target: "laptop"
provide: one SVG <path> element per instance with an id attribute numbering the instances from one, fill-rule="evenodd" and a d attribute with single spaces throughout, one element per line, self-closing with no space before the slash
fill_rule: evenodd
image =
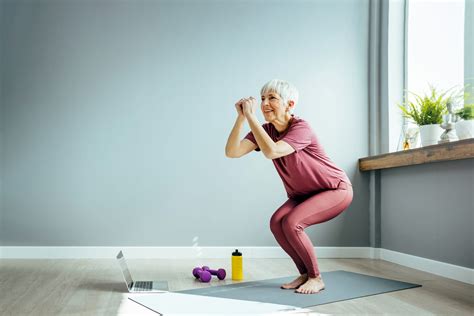
<path id="1" fill-rule="evenodd" d="M 136 292 L 145 293 L 159 293 L 168 292 L 168 281 L 134 281 L 130 273 L 124 257 L 121 250 L 116 257 L 120 266 L 129 292 L 138 293 Z"/>

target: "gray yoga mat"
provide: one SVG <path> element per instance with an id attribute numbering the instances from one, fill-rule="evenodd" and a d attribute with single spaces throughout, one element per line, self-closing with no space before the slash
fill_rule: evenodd
<path id="1" fill-rule="evenodd" d="M 420 287 L 420 285 L 355 273 L 340 270 L 328 272 L 322 274 L 325 285 L 325 290 L 317 294 L 299 294 L 294 292 L 294 290 L 286 290 L 280 289 L 280 285 L 292 281 L 296 276 L 248 282 L 238 283 L 220 286 L 179 291 L 181 293 L 209 296 L 234 299 L 253 301 L 286 305 L 298 307 L 308 307 L 367 296 L 412 288 Z"/>

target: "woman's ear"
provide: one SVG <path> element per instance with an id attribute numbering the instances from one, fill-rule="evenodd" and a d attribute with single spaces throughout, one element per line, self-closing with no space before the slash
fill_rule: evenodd
<path id="1" fill-rule="evenodd" d="M 288 100 L 288 105 L 286 109 L 286 112 L 291 112 L 293 110 L 294 106 L 294 101 L 290 100 L 289 102 Z"/>

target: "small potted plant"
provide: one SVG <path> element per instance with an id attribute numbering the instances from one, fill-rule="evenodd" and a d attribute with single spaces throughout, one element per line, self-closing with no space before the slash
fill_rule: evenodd
<path id="1" fill-rule="evenodd" d="M 471 84 L 467 84 L 462 87 L 457 96 L 456 104 L 464 104 L 464 106 L 459 110 L 455 112 L 458 118 L 456 122 L 455 128 L 457 136 L 460 140 L 474 137 L 474 86 Z"/>
<path id="2" fill-rule="evenodd" d="M 441 134 L 444 132 L 440 125 L 443 121 L 443 115 L 448 113 L 446 105 L 450 98 L 445 96 L 449 90 L 444 92 L 438 92 L 434 86 L 430 85 L 430 95 L 425 95 L 422 97 L 412 92 L 408 92 L 415 96 L 415 102 L 408 101 L 408 104 L 402 105 L 398 105 L 402 112 L 403 116 L 414 121 L 419 127 L 422 146 L 437 144 Z"/>
<path id="3" fill-rule="evenodd" d="M 456 129 L 456 133 L 459 139 L 465 139 L 474 137 L 474 103 L 472 104 L 465 104 L 465 106 L 455 113 L 462 119 L 456 123 L 455 128 Z"/>

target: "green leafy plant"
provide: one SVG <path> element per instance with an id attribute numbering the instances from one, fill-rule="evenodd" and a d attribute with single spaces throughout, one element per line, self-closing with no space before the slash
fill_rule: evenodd
<path id="1" fill-rule="evenodd" d="M 467 83 L 462 91 L 465 92 L 460 95 L 462 95 L 461 99 L 464 99 L 464 107 L 457 111 L 455 113 L 463 119 L 466 120 L 473 120 L 474 118 L 474 96 L 472 92 L 474 92 L 474 87 Z"/>
<path id="2" fill-rule="evenodd" d="M 419 126 L 433 124 L 441 124 L 443 120 L 443 115 L 448 113 L 446 105 L 453 97 L 452 95 L 445 97 L 449 91 L 442 92 L 438 92 L 434 86 L 430 85 L 430 94 L 422 97 L 417 94 L 410 92 L 415 98 L 415 102 L 408 101 L 408 104 L 398 105 L 401 110 L 404 117 L 411 119 Z"/>
<path id="3" fill-rule="evenodd" d="M 455 113 L 463 119 L 466 120 L 473 120 L 474 118 L 474 104 L 468 104 L 466 105 L 458 111 Z"/>

